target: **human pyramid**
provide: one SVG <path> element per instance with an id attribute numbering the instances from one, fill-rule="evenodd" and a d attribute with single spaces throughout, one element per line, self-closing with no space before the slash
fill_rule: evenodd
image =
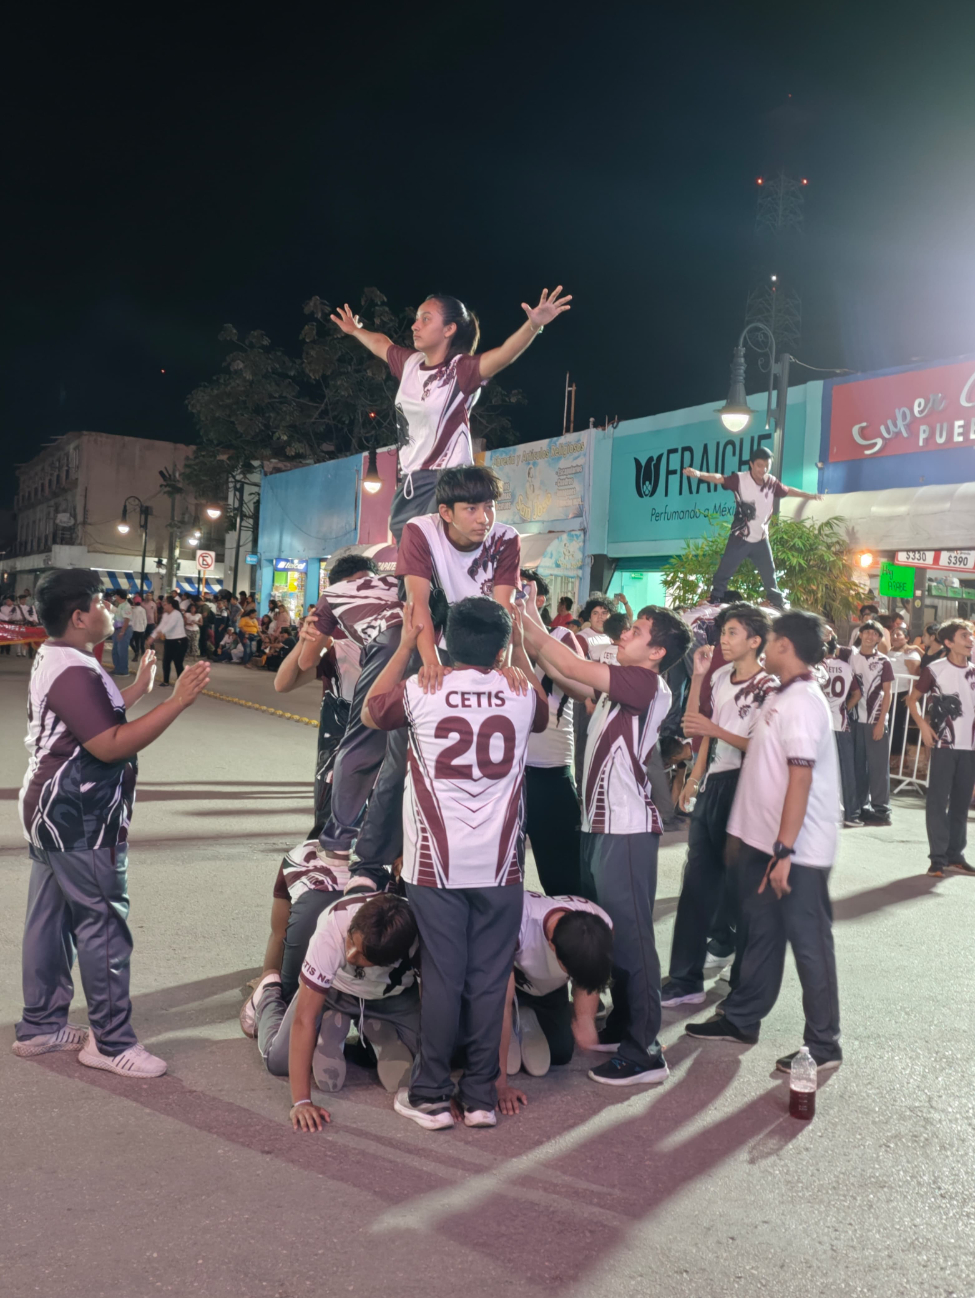
<path id="1" fill-rule="evenodd" d="M 817 614 L 792 610 L 777 616 L 728 596 L 713 610 L 716 649 L 694 645 L 690 620 L 665 607 L 647 606 L 606 633 L 547 624 L 545 582 L 522 568 L 518 531 L 495 520 L 501 485 L 493 470 L 473 464 L 469 415 L 482 387 L 570 305 L 559 288 L 525 309 L 527 320 L 501 347 L 479 353 L 477 319 L 457 298 L 434 294 L 417 310 L 412 351 L 364 329 L 347 306 L 331 318 L 398 377 L 399 480 L 389 522 L 399 550 L 395 577 L 358 555 L 341 558 L 282 670 L 289 686 L 311 678 L 337 643 L 357 648 L 360 662 L 346 726 L 331 757 L 329 813 L 317 836 L 288 853 L 276 877 L 264 969 L 240 1015 L 271 1073 L 290 1078 L 292 1126 L 319 1131 L 330 1116 L 311 1094 L 341 1089 L 349 1056 L 376 1068 L 397 1113 L 428 1129 L 493 1126 L 528 1104 L 515 1074 L 542 1075 L 579 1051 L 594 1052 L 589 1078 L 616 1087 L 663 1083 L 669 1071 L 658 1037 L 663 1006 L 703 1002 L 708 939 L 719 913 L 729 914 L 735 952 L 730 993 L 711 1018 L 686 1030 L 699 1039 L 753 1043 L 779 992 L 787 942 L 795 951 L 806 1019 L 804 1043 L 821 1069 L 840 1063 L 839 1014 L 827 884 L 841 817 L 837 757 L 829 706 L 814 670 L 828 652 L 829 630 Z M 82 1064 L 130 1076 L 160 1076 L 167 1066 L 138 1043 L 131 1022 L 126 856 L 138 752 L 163 732 L 206 686 L 208 663 L 183 671 L 172 696 L 133 722 L 125 710 L 153 686 L 154 653 L 147 651 L 134 684 L 121 692 L 91 654 L 113 626 L 93 572 L 48 573 L 37 585 L 37 613 L 51 636 L 38 653 L 29 690 L 29 766 L 20 805 L 33 864 L 24 941 L 24 1009 L 13 1050 L 22 1056 L 75 1049 Z M 646 770 L 674 697 L 665 676 L 685 662 L 691 673 L 683 733 L 700 747 L 686 794 L 697 793 L 668 979 L 662 985 L 652 919 L 661 824 Z M 751 486 L 728 482 L 766 538 L 774 484 L 765 456 Z M 67 1023 L 75 949 L 88 1004 L 88 1029 Z M 523 890 L 526 827 L 546 896 Z M 585 744 L 576 792 L 576 736 Z M 601 1024 L 607 987 L 613 1006 Z"/>

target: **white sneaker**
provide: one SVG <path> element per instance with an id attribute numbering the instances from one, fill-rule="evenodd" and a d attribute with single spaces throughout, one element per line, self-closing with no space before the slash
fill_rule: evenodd
<path id="1" fill-rule="evenodd" d="M 346 1063 L 344 1055 L 344 1044 L 351 1026 L 351 1018 L 337 1011 L 326 1010 L 323 1016 L 319 1035 L 312 1058 L 312 1073 L 316 1086 L 324 1092 L 338 1092 L 343 1085 L 346 1077 Z"/>
<path id="2" fill-rule="evenodd" d="M 497 1126 L 497 1116 L 495 1110 L 468 1110 L 464 1109 L 464 1126 L 475 1128 L 488 1128 Z"/>
<path id="3" fill-rule="evenodd" d="M 408 1080 L 413 1065 L 413 1057 L 409 1049 L 400 1039 L 392 1022 L 388 1020 L 366 1018 L 364 1023 L 367 1040 L 376 1053 L 378 1078 L 387 1092 L 396 1093 Z"/>
<path id="4" fill-rule="evenodd" d="M 78 1056 L 78 1062 L 86 1066 L 110 1072 L 127 1077 L 152 1078 L 161 1076 L 166 1073 L 168 1065 L 164 1060 L 151 1054 L 143 1045 L 138 1042 L 117 1056 L 108 1056 L 101 1053 L 98 1048 L 93 1034 L 89 1032 L 87 1041 Z"/>
<path id="5" fill-rule="evenodd" d="M 522 1064 L 529 1075 L 538 1077 L 546 1075 L 551 1065 L 551 1053 L 548 1041 L 537 1018 L 535 1011 L 524 1006 L 519 1007 Z"/>
<path id="6" fill-rule="evenodd" d="M 68 1024 L 56 1032 L 44 1034 L 21 1040 L 15 1040 L 11 1048 L 15 1055 L 25 1058 L 53 1052 L 70 1052 L 82 1049 L 88 1039 L 88 1028 L 80 1026 Z"/>
<path id="7" fill-rule="evenodd" d="M 273 972 L 262 977 L 242 1007 L 239 1016 L 240 1025 L 244 1034 L 252 1039 L 257 1037 L 257 1003 L 265 987 L 274 981 L 280 985 L 281 979 L 279 973 Z"/>
<path id="8" fill-rule="evenodd" d="M 397 1093 L 394 1100 L 394 1110 L 401 1115 L 409 1118 L 427 1130 L 447 1129 L 454 1127 L 454 1120 L 449 1102 L 412 1104 L 409 1099 L 409 1088 L 403 1087 Z"/>
<path id="9" fill-rule="evenodd" d="M 733 952 L 726 956 L 720 956 L 708 951 L 705 958 L 703 966 L 704 972 L 723 968 L 734 961 L 735 956 Z"/>

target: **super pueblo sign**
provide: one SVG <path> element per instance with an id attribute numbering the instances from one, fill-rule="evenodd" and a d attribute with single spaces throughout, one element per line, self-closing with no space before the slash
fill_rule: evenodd
<path id="1" fill-rule="evenodd" d="M 883 373 L 871 377 L 834 380 L 825 385 L 823 413 L 824 489 L 833 493 L 968 481 L 975 478 L 975 357 L 945 364 Z"/>

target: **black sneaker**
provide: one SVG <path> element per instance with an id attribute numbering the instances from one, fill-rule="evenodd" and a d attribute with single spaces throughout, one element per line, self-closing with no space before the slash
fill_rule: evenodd
<path id="1" fill-rule="evenodd" d="M 778 1059 L 776 1063 L 776 1070 L 787 1074 L 791 1073 L 792 1062 L 800 1052 L 796 1051 L 788 1055 Z M 817 1062 L 817 1071 L 820 1073 L 834 1070 L 840 1067 L 842 1062 L 842 1058 L 840 1058 Z"/>
<path id="2" fill-rule="evenodd" d="M 939 878 L 945 877 L 945 873 L 947 866 L 943 863 L 932 860 L 927 871 L 927 875 L 932 877 Z"/>
<path id="3" fill-rule="evenodd" d="M 696 991 L 689 991 L 681 987 L 679 983 L 671 979 L 666 979 L 661 987 L 661 1005 L 665 1008 L 669 1008 L 684 1004 L 703 1004 L 706 999 L 706 994 L 704 990 Z"/>
<path id="4" fill-rule="evenodd" d="M 862 822 L 866 825 L 877 827 L 889 827 L 892 823 L 891 817 L 889 812 L 879 812 L 869 808 L 863 810 L 861 813 Z"/>
<path id="5" fill-rule="evenodd" d="M 948 868 L 953 869 L 964 875 L 975 875 L 975 868 L 963 858 L 957 861 L 948 862 Z"/>
<path id="6" fill-rule="evenodd" d="M 746 1034 L 728 1020 L 725 1014 L 716 1014 L 702 1023 L 692 1023 L 685 1026 L 685 1034 L 693 1038 L 708 1041 L 730 1041 L 744 1045 L 753 1045 L 758 1043 L 758 1035 Z"/>
<path id="7" fill-rule="evenodd" d="M 623 1086 L 662 1083 L 669 1075 L 669 1070 L 662 1054 L 659 1050 L 652 1052 L 649 1065 L 644 1068 L 620 1057 L 616 1056 L 597 1068 L 589 1071 L 589 1078 L 600 1083 L 615 1086 Z"/>

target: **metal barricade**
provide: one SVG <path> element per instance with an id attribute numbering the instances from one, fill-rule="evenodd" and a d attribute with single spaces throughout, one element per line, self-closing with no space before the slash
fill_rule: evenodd
<path id="1" fill-rule="evenodd" d="M 924 796 L 928 785 L 930 751 L 924 747 L 912 717 L 908 711 L 902 734 L 899 753 L 893 751 L 894 724 L 892 719 L 889 729 L 891 744 L 891 792 L 895 794 L 911 788 Z M 916 682 L 918 677 L 905 673 L 895 675 L 894 690 L 903 682 L 908 682 L 905 699 Z M 920 698 L 919 713 L 925 717 L 929 695 L 925 694 Z M 893 703 L 891 709 L 892 718 L 901 691 L 892 692 Z"/>

